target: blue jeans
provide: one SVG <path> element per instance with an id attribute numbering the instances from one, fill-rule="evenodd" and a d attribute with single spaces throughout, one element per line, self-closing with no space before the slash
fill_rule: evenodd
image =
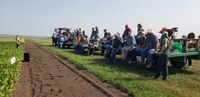
<path id="1" fill-rule="evenodd" d="M 137 57 L 138 53 L 142 51 L 142 48 L 134 48 L 132 51 L 132 53 L 133 55 L 131 60 L 132 62 L 137 61 Z"/>
<path id="2" fill-rule="evenodd" d="M 112 48 L 112 50 L 111 57 L 110 57 L 113 64 L 117 63 L 116 62 L 116 54 L 118 51 L 118 49 L 116 48 Z"/>
<path id="3" fill-rule="evenodd" d="M 141 60 L 144 64 L 145 56 L 147 53 L 147 64 L 152 64 L 152 54 L 154 53 L 155 49 L 144 48 L 143 50 L 142 48 L 141 55 Z"/>
<path id="4" fill-rule="evenodd" d="M 110 44 L 106 44 L 105 46 L 107 51 L 106 52 L 106 57 L 109 58 L 112 51 L 112 45 Z"/>
<path id="5" fill-rule="evenodd" d="M 61 45 L 59 45 L 61 49 L 63 46 L 64 41 L 61 41 L 58 43 Z"/>
<path id="6" fill-rule="evenodd" d="M 76 51 L 77 49 L 79 53 L 84 53 L 84 49 L 82 45 L 78 44 L 76 47 Z"/>
<path id="7" fill-rule="evenodd" d="M 101 47 L 101 55 L 104 55 L 106 48 L 106 44 L 103 44 Z"/>

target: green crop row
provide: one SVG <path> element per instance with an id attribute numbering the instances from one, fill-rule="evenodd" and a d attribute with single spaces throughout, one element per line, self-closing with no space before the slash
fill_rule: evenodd
<path id="1" fill-rule="evenodd" d="M 17 80 L 20 73 L 20 68 L 21 68 L 20 64 L 22 59 L 23 53 L 23 48 L 17 49 L 16 50 L 15 43 L 13 42 L 0 42 L 0 97 L 8 97 L 13 89 L 14 89 L 14 84 Z M 13 59 L 15 57 L 16 60 L 12 65 L 11 61 L 12 57 Z"/>

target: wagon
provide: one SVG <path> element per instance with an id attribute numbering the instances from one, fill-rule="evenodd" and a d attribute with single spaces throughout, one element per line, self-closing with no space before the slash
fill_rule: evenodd
<path id="1" fill-rule="evenodd" d="M 175 43 L 175 42 L 182 43 L 183 43 L 182 47 L 182 51 L 181 52 L 175 51 L 170 51 L 170 53 L 169 60 L 173 68 L 181 69 L 182 68 L 187 64 L 187 57 L 188 57 L 195 60 L 200 60 L 200 39 L 192 39 L 194 40 L 186 39 L 175 39 L 171 40 Z M 157 65 L 158 56 L 159 58 L 160 54 L 159 52 L 155 54 L 153 54 L 153 60 L 154 60 L 152 64 L 154 65 L 152 65 L 154 68 L 156 63 Z M 189 43 L 189 41 L 193 41 L 192 47 L 188 47 Z"/>
<path id="2" fill-rule="evenodd" d="M 69 39 L 68 41 L 64 41 L 63 46 L 64 49 L 67 45 L 68 50 L 71 46 L 74 46 L 74 39 Z"/>

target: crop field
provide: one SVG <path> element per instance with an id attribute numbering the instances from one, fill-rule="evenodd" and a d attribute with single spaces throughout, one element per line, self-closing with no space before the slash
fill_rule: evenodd
<path id="1" fill-rule="evenodd" d="M 169 73 L 168 80 L 166 81 L 162 81 L 161 79 L 155 80 L 157 79 L 153 79 L 154 74 L 153 70 L 146 69 L 145 66 L 137 64 L 131 64 L 123 63 L 119 61 L 117 65 L 112 65 L 110 61 L 103 58 L 103 56 L 98 55 L 98 51 L 96 56 L 89 56 L 86 54 L 81 54 L 77 53 L 74 49 L 62 49 L 55 47 L 51 46 L 51 39 L 32 39 L 30 40 L 36 43 L 40 45 L 39 46 L 60 56 L 65 59 L 66 59 L 77 66 L 77 68 L 85 70 L 97 76 L 103 81 L 112 84 L 120 89 L 125 91 L 137 97 L 199 97 L 200 93 L 200 67 L 199 60 L 193 60 L 193 65 L 191 68 L 187 66 L 181 69 L 176 69 L 172 68 L 169 63 Z M 120 55 L 116 57 L 119 59 Z"/>
<path id="2" fill-rule="evenodd" d="M 18 79 L 18 77 L 20 73 L 21 63 L 23 52 L 23 48 L 21 47 L 20 49 L 16 49 L 15 44 L 16 46 L 14 38 L 0 38 L 0 97 L 8 97 L 14 88 L 15 84 L 15 83 Z M 16 58 L 12 60 L 12 61 L 10 60 L 14 57 Z"/>

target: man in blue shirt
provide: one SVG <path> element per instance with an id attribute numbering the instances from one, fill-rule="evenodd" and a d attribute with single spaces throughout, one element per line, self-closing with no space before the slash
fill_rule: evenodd
<path id="1" fill-rule="evenodd" d="M 148 29 L 147 32 L 147 37 L 146 48 L 142 49 L 141 54 L 141 63 L 144 64 L 145 56 L 147 53 L 147 66 L 145 67 L 150 68 L 151 67 L 152 59 L 152 54 L 157 52 L 158 48 L 159 41 L 158 40 L 158 39 L 156 35 L 154 35 L 154 33 L 152 29 Z"/>

